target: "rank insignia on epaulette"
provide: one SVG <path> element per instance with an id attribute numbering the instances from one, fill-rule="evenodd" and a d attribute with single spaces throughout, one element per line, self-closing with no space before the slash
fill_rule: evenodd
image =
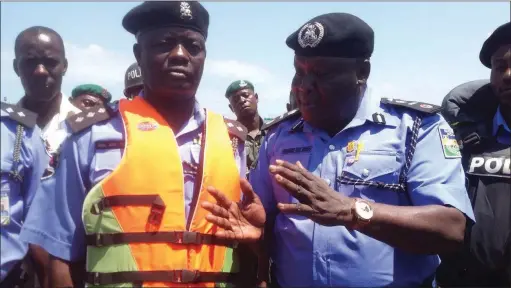
<path id="1" fill-rule="evenodd" d="M 33 112 L 18 106 L 10 104 L 3 102 L 1 102 L 1 110 L 6 113 L 8 114 L 9 118 L 10 118 L 16 121 L 29 128 L 33 128 L 36 124 L 38 115 L 37 114 Z"/>
<path id="2" fill-rule="evenodd" d="M 271 121 L 267 123 L 264 124 L 261 128 L 261 130 L 266 130 L 280 123 L 285 120 L 292 118 L 293 116 L 297 116 L 301 115 L 300 111 L 297 109 L 287 112 L 282 115 L 278 116 Z"/>
<path id="3" fill-rule="evenodd" d="M 99 122 L 107 120 L 111 118 L 110 109 L 104 106 L 100 106 L 92 109 L 83 111 L 68 118 L 67 120 L 72 131 L 75 133 L 79 132 Z"/>
<path id="4" fill-rule="evenodd" d="M 425 113 L 430 114 L 434 114 L 438 113 L 441 109 L 441 107 L 436 105 L 420 102 L 414 101 L 410 101 L 388 98 L 381 98 L 381 103 L 387 104 L 404 107 L 408 108 Z"/>
<path id="5" fill-rule="evenodd" d="M 240 140 L 245 141 L 248 133 L 248 131 L 246 127 L 237 121 L 226 118 L 224 118 L 224 121 L 227 127 L 228 131 L 228 133 L 235 136 L 240 139 Z"/>

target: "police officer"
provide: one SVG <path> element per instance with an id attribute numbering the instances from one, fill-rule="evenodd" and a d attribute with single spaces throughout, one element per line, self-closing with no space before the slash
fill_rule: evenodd
<path id="1" fill-rule="evenodd" d="M 144 95 L 131 100 L 123 99 L 116 104 L 85 111 L 68 119 L 69 127 L 73 134 L 63 147 L 61 160 L 54 176 L 42 181 L 37 209 L 30 212 L 20 237 L 28 242 L 40 245 L 51 254 L 52 285 L 59 287 L 79 286 L 81 277 L 91 286 L 98 285 L 117 287 L 124 284 L 162 286 L 194 283 L 233 282 L 252 279 L 238 277 L 237 259 L 235 242 L 222 240 L 212 234 L 218 228 L 204 220 L 208 213 L 197 203 L 213 199 L 207 189 L 210 185 L 217 187 L 228 195 L 226 199 L 239 201 L 242 191 L 248 191 L 245 176 L 244 142 L 247 131 L 240 123 L 200 107 L 195 97 L 204 67 L 209 21 L 208 11 L 199 2 L 149 1 L 137 6 L 126 14 L 122 22 L 125 29 L 137 37 L 133 50 L 144 76 Z M 140 172 L 140 163 L 144 163 L 145 172 Z M 83 273 L 69 273 L 81 268 Z M 46 217 L 37 217 L 44 210 Z M 248 199 L 254 198 L 253 194 L 246 194 Z"/>
<path id="2" fill-rule="evenodd" d="M 104 88 L 99 85 L 93 84 L 83 84 L 76 87 L 72 90 L 71 97 L 71 102 L 77 107 L 82 110 L 87 110 L 92 108 L 96 106 L 104 106 L 105 103 L 109 103 L 112 97 L 111 93 Z"/>
<path id="3" fill-rule="evenodd" d="M 238 121 L 246 127 L 248 131 L 247 138 L 245 142 L 246 147 L 247 165 L 247 174 L 251 167 L 254 167 L 258 156 L 260 146 L 264 137 L 265 132 L 260 128 L 263 126 L 264 122 L 258 112 L 258 95 L 255 91 L 254 86 L 249 80 L 238 80 L 231 83 L 226 90 L 225 96 L 229 101 L 229 107 L 236 116 Z"/>
<path id="4" fill-rule="evenodd" d="M 1 244 L 0 287 L 33 287 L 34 275 L 27 275 L 25 265 L 30 260 L 36 260 L 38 276 L 43 284 L 45 277 L 43 272 L 44 258 L 33 256 L 41 256 L 31 253 L 33 257 L 28 258 L 26 263 L 22 265 L 23 260 L 27 254 L 29 248 L 27 244 L 20 241 L 19 234 L 27 213 L 32 203 L 42 175 L 48 161 L 41 138 L 41 132 L 36 123 L 37 115 L 25 109 L 2 102 L 1 107 L 1 177 L 1 205 L 0 218 Z"/>
<path id="5" fill-rule="evenodd" d="M 129 99 L 133 99 L 134 97 L 139 95 L 143 88 L 143 80 L 141 70 L 137 62 L 136 62 L 129 66 L 125 74 L 125 81 L 124 79 L 125 86 L 124 93 L 125 97 Z"/>
<path id="6" fill-rule="evenodd" d="M 460 248 L 463 242 L 465 223 L 473 221 L 473 213 L 466 193 L 459 151 L 451 129 L 438 113 L 439 107 L 424 103 L 374 97 L 367 88 L 374 37 L 372 28 L 356 16 L 344 13 L 330 13 L 313 18 L 288 37 L 286 43 L 295 53 L 294 61 L 296 72 L 292 83 L 299 111 L 285 114 L 266 125 L 271 126 L 261 149 L 257 167 L 250 174 L 250 182 L 260 198 L 250 200 L 255 210 L 260 200 L 267 214 L 267 224 L 275 223 L 271 233 L 272 241 L 270 255 L 275 264 L 272 268 L 277 284 L 283 287 L 379 287 L 394 286 L 403 287 L 432 286 L 436 269 L 440 262 L 438 254 Z M 226 205 L 211 205 L 214 216 L 211 220 L 230 232 L 226 237 L 235 235 L 248 241 L 257 239 L 255 232 L 261 230 L 248 224 L 254 220 L 246 217 L 236 222 L 225 213 Z"/>
<path id="7" fill-rule="evenodd" d="M 487 286 L 509 287 L 511 283 L 511 166 L 510 162 L 511 146 L 511 23 L 506 23 L 495 30 L 484 43 L 480 53 L 480 59 L 483 65 L 491 69 L 490 81 L 473 81 L 456 87 L 444 98 L 443 115 L 453 125 L 457 138 L 462 144 L 463 161 L 467 177 L 468 192 L 474 209 L 476 224 L 467 228 L 466 239 L 466 248 L 461 253 L 446 256 L 440 271 L 439 284 L 446 286 Z"/>

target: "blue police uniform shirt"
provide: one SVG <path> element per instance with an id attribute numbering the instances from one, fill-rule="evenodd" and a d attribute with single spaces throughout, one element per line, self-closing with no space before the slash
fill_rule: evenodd
<path id="1" fill-rule="evenodd" d="M 121 142 L 125 137 L 124 127 L 121 116 L 115 104 L 114 108 L 116 112 L 113 118 L 96 124 L 79 134 L 72 135 L 64 145 L 62 149 L 59 165 L 54 176 L 42 181 L 40 192 L 36 198 L 38 206 L 29 213 L 21 234 L 23 240 L 42 247 L 54 256 L 69 261 L 77 261 L 84 258 L 86 249 L 84 229 L 81 216 L 84 199 L 88 191 L 116 169 L 120 162 L 123 150 L 119 149 L 95 149 L 95 143 L 102 141 L 114 141 Z M 205 113 L 197 103 L 192 116 L 176 135 L 177 142 L 181 159 L 195 164 L 199 163 L 200 146 L 192 143 L 198 137 L 205 118 Z M 193 196 L 194 175 L 184 174 L 185 211 L 187 220 Z M 240 170 L 240 176 L 245 177 L 245 165 L 244 146 L 241 142 L 234 157 Z M 139 169 L 144 169 L 142 164 Z M 44 217 L 39 216 L 44 213 Z"/>
<path id="2" fill-rule="evenodd" d="M 502 109 L 503 108 L 499 107 L 493 120 L 493 134 L 497 139 L 498 142 L 504 144 L 511 145 L 511 130 L 510 128 L 505 121 L 502 114 Z"/>
<path id="3" fill-rule="evenodd" d="M 407 131 L 411 130 L 417 111 L 409 109 L 398 109 L 394 106 L 380 103 L 380 99 L 366 92 L 356 116 L 347 127 L 332 138 L 325 132 L 304 123 L 302 131 L 291 131 L 302 120 L 295 117 L 284 121 L 269 131 L 261 148 L 257 167 L 250 172 L 250 180 L 255 192 L 259 195 L 268 214 L 276 214 L 272 236 L 272 250 L 270 254 L 275 264 L 275 276 L 281 287 L 326 286 L 353 287 L 411 286 L 420 284 L 434 274 L 440 260 L 437 255 L 416 255 L 397 249 L 357 231 L 349 230 L 342 226 L 330 227 L 322 226 L 302 216 L 278 213 L 277 203 L 297 203 L 296 199 L 278 185 L 268 171 L 268 166 L 279 159 L 294 163 L 299 160 L 309 171 L 325 180 L 332 189 L 350 197 L 356 197 L 379 203 L 399 206 L 448 205 L 457 208 L 473 221 L 474 217 L 465 187 L 465 178 L 460 158 L 448 159 L 444 156 L 439 128 L 451 129 L 439 114 L 425 116 L 421 125 L 416 150 L 408 175 L 408 192 L 412 205 L 402 193 L 365 186 L 339 184 L 338 179 L 342 172 L 358 179 L 397 183 L 404 161 Z M 345 159 L 353 159 L 354 151 L 349 152 L 346 147 L 351 140 L 364 142 L 358 161 L 351 163 Z M 376 124 L 372 116 L 376 111 L 384 116 L 385 124 Z"/>
<path id="4" fill-rule="evenodd" d="M 49 156 L 46 154 L 43 142 L 41 138 L 41 130 L 36 126 L 33 128 L 24 127 L 19 164 L 15 168 L 22 177 L 21 183 L 9 176 L 9 172 L 13 169 L 14 152 L 17 126 L 21 124 L 14 120 L 9 118 L 7 113 L 1 110 L 1 135 L 0 139 L 1 143 L 1 219 L 0 227 L 1 231 L 1 249 L 0 282 L 4 279 L 15 265 L 24 258 L 28 250 L 28 245 L 20 240 L 19 236 L 22 225 L 32 203 L 43 173 L 49 160 Z"/>

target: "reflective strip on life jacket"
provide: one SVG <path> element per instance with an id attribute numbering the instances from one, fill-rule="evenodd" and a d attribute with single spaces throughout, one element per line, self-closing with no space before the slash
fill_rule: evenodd
<path id="1" fill-rule="evenodd" d="M 206 116 L 201 157 L 201 181 L 196 181 L 197 200 L 188 224 L 185 218 L 183 167 L 174 133 L 163 118 L 141 96 L 131 100 L 121 100 L 119 106 L 126 132 L 126 140 L 123 157 L 118 167 L 88 193 L 84 202 L 82 215 L 87 238 L 87 283 L 117 288 L 123 283 L 133 283 L 149 287 L 215 286 L 213 282 L 230 282 L 238 270 L 232 243 L 221 241 L 212 235 L 219 229 L 204 218 L 210 213 L 200 206 L 203 201 L 215 202 L 214 198 L 206 191 L 206 187 L 213 186 L 223 192 L 230 200 L 239 201 L 241 196 L 239 172 L 232 152 L 232 148 L 225 122 L 221 115 L 206 111 Z"/>

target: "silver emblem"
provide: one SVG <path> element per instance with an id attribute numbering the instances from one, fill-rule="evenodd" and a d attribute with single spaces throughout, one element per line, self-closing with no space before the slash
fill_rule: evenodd
<path id="1" fill-rule="evenodd" d="M 190 4 L 186 2 L 181 2 L 180 4 L 180 8 L 181 18 L 183 19 L 186 17 L 188 17 L 188 19 L 193 19 L 192 13 L 191 10 Z"/>
<path id="2" fill-rule="evenodd" d="M 15 111 L 10 107 L 8 107 L 5 111 L 9 113 L 11 113 Z"/>
<path id="3" fill-rule="evenodd" d="M 239 87 L 243 87 L 247 86 L 247 83 L 243 80 L 241 80 L 239 84 Z"/>
<path id="4" fill-rule="evenodd" d="M 25 114 L 21 111 L 17 113 L 20 117 L 25 117 Z"/>
<path id="5" fill-rule="evenodd" d="M 298 37 L 298 41 L 301 47 L 304 48 L 309 47 L 313 48 L 317 46 L 321 41 L 324 36 L 324 28 L 322 24 L 318 22 L 314 22 L 313 24 L 309 23 L 305 24 L 301 29 L 299 32 Z"/>
<path id="6" fill-rule="evenodd" d="M 78 123 L 83 121 L 85 119 L 83 117 L 80 117 L 76 118 L 75 122 L 79 122 Z"/>
<path id="7" fill-rule="evenodd" d="M 89 112 L 86 116 L 86 117 L 90 118 L 94 116 L 96 114 L 93 112 Z"/>
<path id="8" fill-rule="evenodd" d="M 98 111 L 98 113 L 104 113 L 106 111 L 105 108 L 100 108 Z"/>

